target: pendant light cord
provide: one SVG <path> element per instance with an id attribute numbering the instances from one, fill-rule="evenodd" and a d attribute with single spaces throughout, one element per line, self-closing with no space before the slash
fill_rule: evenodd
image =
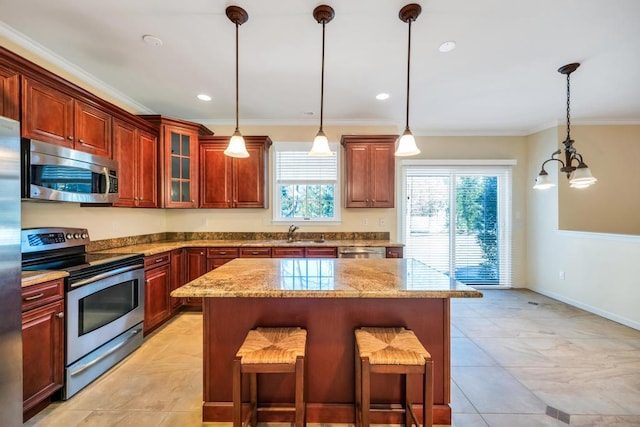
<path id="1" fill-rule="evenodd" d="M 407 85 L 406 108 L 406 120 L 405 131 L 409 131 L 409 105 L 410 83 L 410 60 L 411 54 L 410 56 L 411 50 L 411 25 L 412 21 L 410 18 L 408 21 L 408 53 L 407 58 L 408 56 L 407 63 Z"/>
<path id="2" fill-rule="evenodd" d="M 238 70 L 239 66 L 238 56 L 239 45 L 238 41 L 239 33 L 239 25 L 237 21 L 235 22 L 236 34 L 236 53 L 235 57 L 236 77 L 236 88 L 235 86 L 236 92 L 236 127 L 235 131 L 239 133 L 239 74 Z"/>
<path id="3" fill-rule="evenodd" d="M 321 95 L 320 118 L 320 126 L 319 131 L 323 133 L 323 111 L 324 77 L 325 51 L 325 27 L 327 21 L 323 20 L 322 25 L 322 45 L 321 78 Z"/>

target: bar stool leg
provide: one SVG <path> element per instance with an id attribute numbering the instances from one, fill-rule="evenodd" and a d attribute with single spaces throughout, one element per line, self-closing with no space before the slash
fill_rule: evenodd
<path id="1" fill-rule="evenodd" d="M 241 427 L 242 421 L 242 411 L 241 388 L 241 363 L 240 358 L 236 357 L 233 362 L 233 392 L 233 427 Z"/>
<path id="2" fill-rule="evenodd" d="M 361 412 L 362 416 L 361 425 L 363 427 L 370 427 L 370 366 L 368 358 L 362 358 L 362 392 Z"/>
<path id="3" fill-rule="evenodd" d="M 423 400 L 423 425 L 426 427 L 432 427 L 433 423 L 433 363 L 431 359 L 425 361 L 425 372 L 423 380 L 424 385 Z"/>
<path id="4" fill-rule="evenodd" d="M 258 405 L 257 388 L 258 387 L 257 382 L 257 373 L 252 373 L 248 376 L 250 376 L 250 409 L 251 413 L 250 424 L 253 427 L 257 427 L 257 409 Z"/>
<path id="5" fill-rule="evenodd" d="M 297 357 L 296 361 L 295 376 L 296 374 L 295 397 L 295 411 L 296 427 L 303 427 L 305 424 L 305 412 L 304 389 L 304 358 L 300 357 Z"/>
<path id="6" fill-rule="evenodd" d="M 359 350 L 356 342 L 355 349 L 355 413 L 355 427 L 361 427 L 362 403 L 361 392 L 362 394 L 362 374 L 361 359 L 359 356 Z"/>
<path id="7" fill-rule="evenodd" d="M 410 408 L 411 404 L 409 390 L 410 383 L 409 380 L 409 375 L 405 373 L 405 374 L 401 375 L 402 379 L 404 383 L 404 398 L 405 420 L 405 427 L 411 427 L 413 424 L 413 419 L 411 415 L 411 410 Z"/>

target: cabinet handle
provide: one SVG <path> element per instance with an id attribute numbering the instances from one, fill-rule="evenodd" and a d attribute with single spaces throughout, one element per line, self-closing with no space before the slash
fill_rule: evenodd
<path id="1" fill-rule="evenodd" d="M 204 252 L 200 252 L 200 255 L 204 255 Z"/>
<path id="2" fill-rule="evenodd" d="M 72 140 L 73 140 L 73 136 L 69 135 L 67 138 L 67 139 Z"/>
<path id="3" fill-rule="evenodd" d="M 166 260 L 163 258 L 158 258 L 160 259 L 156 259 L 155 262 L 156 263 L 162 262 Z"/>
<path id="4" fill-rule="evenodd" d="M 33 296 L 27 297 L 22 298 L 26 301 L 30 301 L 38 299 L 43 297 L 44 295 L 44 293 L 41 293 Z"/>
<path id="5" fill-rule="evenodd" d="M 225 251 L 219 251 L 219 255 L 224 255 L 228 252 Z"/>
<path id="6" fill-rule="evenodd" d="M 56 316 L 56 317 L 60 318 L 64 318 L 64 312 L 59 312 L 61 313 L 57 313 Z"/>
<path id="7" fill-rule="evenodd" d="M 84 141 L 81 137 L 79 140 L 80 143 L 84 143 Z"/>

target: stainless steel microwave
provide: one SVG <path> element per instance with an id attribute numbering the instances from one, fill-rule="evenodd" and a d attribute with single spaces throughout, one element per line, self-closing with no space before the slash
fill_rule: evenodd
<path id="1" fill-rule="evenodd" d="M 118 201 L 118 166 L 116 161 L 87 153 L 43 142 L 23 138 L 21 146 L 22 154 L 22 184 L 21 195 L 23 199 L 38 199 L 42 200 L 87 203 L 112 203 Z"/>

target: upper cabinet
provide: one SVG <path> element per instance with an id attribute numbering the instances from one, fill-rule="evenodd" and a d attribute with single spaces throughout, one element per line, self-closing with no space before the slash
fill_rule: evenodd
<path id="1" fill-rule="evenodd" d="M 209 136 L 200 139 L 200 208 L 266 208 L 268 204 L 267 154 L 272 142 L 268 136 L 244 136 L 246 148 L 249 154 L 249 158 L 233 158 L 223 155 L 230 137 Z"/>
<path id="2" fill-rule="evenodd" d="M 19 120 L 19 73 L 15 71 L 0 65 L 0 116 L 11 118 L 9 119 Z"/>
<path id="3" fill-rule="evenodd" d="M 341 143 L 345 148 L 345 181 L 346 208 L 394 208 L 395 168 L 394 148 L 397 135 L 342 135 Z"/>
<path id="4" fill-rule="evenodd" d="M 112 157 L 111 115 L 105 111 L 55 88 L 35 80 L 22 77 L 22 136 L 74 149 L 108 158 Z"/>
<path id="5" fill-rule="evenodd" d="M 159 162 L 161 182 L 161 207 L 168 208 L 198 208 L 198 145 L 200 136 L 214 134 L 210 130 L 199 124 L 153 115 L 142 117 L 154 124 L 158 128 L 159 136 Z"/>
<path id="6" fill-rule="evenodd" d="M 113 120 L 113 137 L 114 159 L 118 161 L 119 169 L 119 200 L 113 206 L 152 208 L 158 207 L 158 145 L 156 135 L 141 129 L 129 123 L 119 120 Z"/>

